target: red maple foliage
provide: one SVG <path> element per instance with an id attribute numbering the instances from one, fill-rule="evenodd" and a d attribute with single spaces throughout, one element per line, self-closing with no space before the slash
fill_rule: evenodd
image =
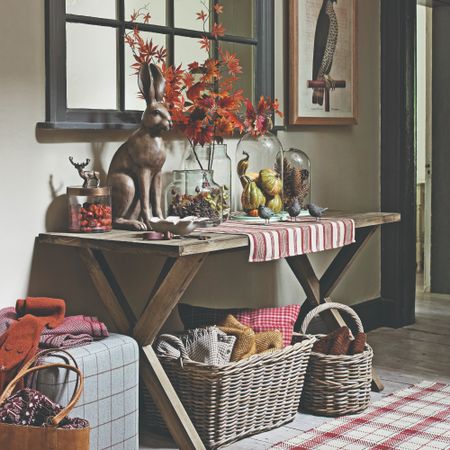
<path id="1" fill-rule="evenodd" d="M 136 24 L 132 30 L 125 32 L 124 39 L 131 49 L 135 61 L 131 66 L 131 67 L 137 75 L 142 64 L 156 63 L 160 64 L 164 62 L 167 56 L 167 52 L 164 46 L 155 44 L 153 43 L 153 39 L 143 39 L 137 24 Z M 136 22 L 139 18 L 145 23 L 149 23 L 151 16 L 145 6 L 137 10 L 134 10 L 130 16 L 130 22 Z"/>
<path id="2" fill-rule="evenodd" d="M 283 118 L 283 114 L 279 109 L 279 103 L 277 99 L 273 100 L 261 96 L 256 108 L 253 105 L 249 99 L 245 99 L 246 110 L 244 124 L 245 131 L 250 133 L 255 136 L 263 135 L 273 127 L 272 116 L 276 114 Z"/>
<path id="3" fill-rule="evenodd" d="M 165 101 L 171 114 L 175 127 L 182 131 L 195 151 L 195 146 L 222 142 L 223 138 L 237 132 L 248 131 L 255 135 L 263 134 L 272 127 L 272 113 L 281 114 L 277 100 L 261 98 L 255 109 L 249 99 L 245 99 L 246 111 L 244 119 L 239 118 L 244 100 L 243 91 L 234 87 L 242 68 L 238 56 L 216 44 L 218 55 L 217 59 L 210 57 L 211 42 L 217 42 L 226 32 L 222 24 L 214 22 L 208 32 L 210 20 L 214 15 L 204 2 L 205 10 L 196 13 L 197 19 L 202 21 L 203 35 L 199 43 L 201 48 L 206 50 L 207 56 L 203 62 L 193 61 L 187 67 L 167 65 L 165 61 L 167 53 L 164 47 L 153 44 L 152 40 L 143 40 L 137 25 L 132 32 L 125 33 L 125 41 L 132 49 L 135 63 L 131 66 L 137 74 L 142 64 L 159 63 L 166 80 Z M 143 8 L 133 12 L 130 20 L 135 21 L 139 18 L 150 19 L 150 15 Z M 213 7 L 216 15 L 223 13 L 223 5 L 217 2 Z M 212 168 L 212 161 L 209 161 L 208 169 Z"/>

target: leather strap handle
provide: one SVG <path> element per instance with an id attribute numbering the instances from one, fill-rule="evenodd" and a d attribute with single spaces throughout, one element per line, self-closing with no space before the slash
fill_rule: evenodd
<path id="1" fill-rule="evenodd" d="M 21 367 L 21 370 L 25 370 L 37 363 L 39 363 L 39 359 L 43 357 L 48 355 L 52 356 L 63 356 L 57 354 L 63 354 L 68 357 L 68 358 L 76 368 L 79 368 L 78 364 L 74 357 L 67 351 L 63 349 L 55 348 L 46 349 L 42 350 L 37 353 L 28 361 Z M 79 385 L 80 379 L 78 376 L 72 396 L 72 399 L 77 390 Z"/>
<path id="2" fill-rule="evenodd" d="M 24 377 L 29 374 L 37 371 L 54 367 L 63 368 L 73 371 L 77 374 L 79 382 L 75 392 L 67 406 L 64 408 L 50 420 L 51 424 L 56 427 L 72 410 L 80 398 L 84 385 L 84 378 L 80 370 L 76 367 L 67 364 L 59 363 L 49 363 L 51 364 L 40 365 L 29 368 L 22 368 L 9 384 L 7 386 L 0 397 L 0 405 L 2 405 L 12 393 L 17 383 Z"/>
<path id="3" fill-rule="evenodd" d="M 57 353 L 61 353 L 67 356 L 68 358 L 76 368 L 79 368 L 78 364 L 74 357 L 67 351 L 63 349 L 57 348 L 51 348 L 42 350 L 37 353 L 20 368 L 26 370 L 37 362 L 39 362 L 39 359 L 43 357 L 48 355 L 53 356 L 62 356 Z"/>

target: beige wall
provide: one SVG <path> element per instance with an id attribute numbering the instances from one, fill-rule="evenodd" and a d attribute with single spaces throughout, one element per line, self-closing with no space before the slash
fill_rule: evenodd
<path id="1" fill-rule="evenodd" d="M 427 7 L 418 4 L 417 9 L 417 99 L 416 97 L 417 105 L 417 155 L 417 183 L 425 183 L 426 146 L 426 131 L 427 107 L 426 103 L 427 99 L 427 30 Z"/>
<path id="2" fill-rule="evenodd" d="M 61 296 L 69 302 L 69 310 L 103 314 L 95 301 L 95 294 L 74 250 L 51 247 L 36 249 L 34 239 L 39 232 L 60 227 L 66 210 L 63 195 L 65 186 L 78 183 L 77 175 L 66 159 L 71 154 L 78 161 L 90 156 L 100 171 L 106 171 L 111 157 L 125 134 L 36 131 L 35 124 L 44 119 L 45 99 L 44 0 L 29 2 L 3 0 L 0 4 L 0 149 L 3 166 L 2 181 L 3 190 L 1 214 L 0 253 L 1 292 L 0 307 L 12 304 L 19 297 L 27 294 Z M 378 0 L 360 0 L 360 44 L 359 125 L 355 127 L 320 127 L 280 133 L 280 138 L 285 146 L 299 146 L 311 156 L 313 167 L 313 201 L 335 208 L 372 210 L 379 208 L 379 47 Z M 284 262 L 250 265 L 246 263 L 246 252 L 210 258 L 186 295 L 186 300 L 200 304 L 221 305 L 262 305 L 291 303 L 304 297 Z M 336 297 L 348 303 L 375 297 L 379 294 L 379 241 L 375 238 L 340 286 Z M 131 255 L 110 259 L 119 275 L 119 280 L 139 310 L 146 298 L 161 261 Z M 170 145 L 166 169 L 170 170 L 180 165 L 182 151 L 180 142 Z M 281 11 L 277 9 L 277 55 L 281 54 Z M 332 252 L 314 258 L 314 263 L 319 269 L 332 256 Z M 19 30 L 12 18 L 19 19 L 24 26 Z M 230 152 L 234 154 L 235 142 L 230 142 Z M 278 86 L 282 76 L 278 73 Z"/>

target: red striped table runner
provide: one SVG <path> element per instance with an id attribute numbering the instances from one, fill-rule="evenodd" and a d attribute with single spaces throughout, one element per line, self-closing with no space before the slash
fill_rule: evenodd
<path id="1" fill-rule="evenodd" d="M 355 222 L 351 219 L 322 219 L 318 221 L 308 219 L 308 221 L 270 223 L 270 225 L 256 224 L 235 220 L 228 221 L 214 228 L 202 229 L 203 232 L 212 233 L 243 234 L 248 236 L 250 245 L 249 262 L 262 262 L 275 260 L 288 257 L 334 249 L 347 245 L 355 242 Z"/>

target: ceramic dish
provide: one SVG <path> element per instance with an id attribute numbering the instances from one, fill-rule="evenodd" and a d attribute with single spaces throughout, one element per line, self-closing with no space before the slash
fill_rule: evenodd
<path id="1" fill-rule="evenodd" d="M 175 235 L 181 236 L 185 236 L 191 233 L 194 229 L 202 226 L 202 223 L 209 219 L 205 218 L 199 218 L 195 216 L 188 216 L 184 218 L 181 218 L 177 216 L 169 216 L 168 218 L 162 219 L 155 217 L 151 218 L 150 221 L 152 226 L 152 230 L 157 232 L 164 233 L 170 232 Z"/>

